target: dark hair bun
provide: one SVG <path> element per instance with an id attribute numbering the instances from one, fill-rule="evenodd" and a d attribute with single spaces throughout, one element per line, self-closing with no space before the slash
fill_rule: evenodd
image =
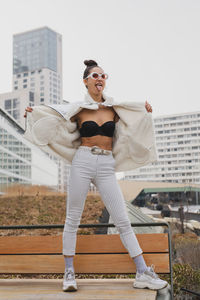
<path id="1" fill-rule="evenodd" d="M 94 67 L 99 65 L 93 60 L 86 60 L 85 59 L 84 64 L 88 67 L 94 66 Z"/>

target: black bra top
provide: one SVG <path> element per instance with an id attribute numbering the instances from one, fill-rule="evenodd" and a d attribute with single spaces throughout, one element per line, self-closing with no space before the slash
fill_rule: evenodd
<path id="1" fill-rule="evenodd" d="M 98 135 L 108 136 L 109 137 L 113 137 L 115 128 L 115 122 L 113 121 L 108 121 L 103 124 L 100 126 L 94 121 L 85 121 L 84 123 L 83 121 L 81 128 L 79 129 L 81 137 L 90 137 Z"/>

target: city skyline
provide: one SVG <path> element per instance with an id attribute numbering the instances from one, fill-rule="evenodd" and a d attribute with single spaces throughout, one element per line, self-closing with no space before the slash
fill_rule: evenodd
<path id="1" fill-rule="evenodd" d="M 143 101 L 147 100 L 153 105 L 153 116 L 198 111 L 199 107 L 200 92 L 198 86 L 200 59 L 199 55 L 200 45 L 198 34 L 200 26 L 200 2 L 196 0 L 192 1 L 162 1 L 153 0 L 131 1 L 127 0 L 123 1 L 106 1 L 102 0 L 100 5 L 90 0 L 82 1 L 45 0 L 41 2 L 37 0 L 27 2 L 23 0 L 15 1 L 8 0 L 1 10 L 1 33 L 2 41 L 1 68 L 0 72 L 1 84 L 0 93 L 5 93 L 11 91 L 12 83 L 12 39 L 13 35 L 46 26 L 62 35 L 63 39 L 63 98 L 71 102 L 82 99 L 85 93 L 85 89 L 82 83 L 82 76 L 84 69 L 83 59 L 96 59 L 99 64 L 110 75 L 105 93 L 123 101 Z M 8 16 L 12 19 L 12 22 L 8 22 Z"/>

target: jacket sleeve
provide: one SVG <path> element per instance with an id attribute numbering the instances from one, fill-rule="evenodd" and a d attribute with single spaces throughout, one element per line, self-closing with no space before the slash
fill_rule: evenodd
<path id="1" fill-rule="evenodd" d="M 71 163 L 74 154 L 80 143 L 79 134 L 76 123 L 65 119 L 61 113 L 50 107 L 41 105 L 42 106 L 34 106 L 32 113 L 27 113 L 26 128 L 25 132 L 24 137 L 31 142 L 36 145 L 41 149 L 49 153 L 64 159 L 68 162 Z"/>

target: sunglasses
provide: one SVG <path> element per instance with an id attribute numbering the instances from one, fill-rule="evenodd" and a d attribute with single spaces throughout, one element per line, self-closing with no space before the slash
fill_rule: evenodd
<path id="1" fill-rule="evenodd" d="M 97 80 L 97 79 L 101 78 L 105 80 L 108 79 L 108 75 L 106 73 L 102 73 L 100 74 L 96 72 L 93 72 L 89 74 L 86 78 L 86 79 L 90 77 L 93 79 Z"/>

